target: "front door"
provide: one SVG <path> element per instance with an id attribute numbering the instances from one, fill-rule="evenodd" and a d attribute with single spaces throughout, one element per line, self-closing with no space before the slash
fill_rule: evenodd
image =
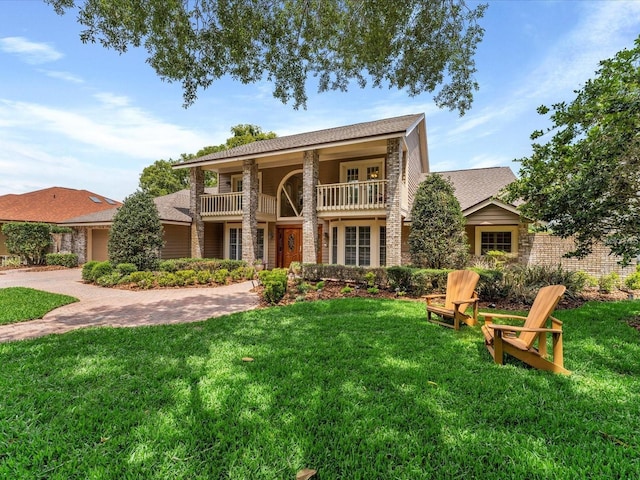
<path id="1" fill-rule="evenodd" d="M 302 227 L 297 226 L 278 227 L 278 266 L 282 268 L 288 268 L 292 262 L 302 262 Z"/>

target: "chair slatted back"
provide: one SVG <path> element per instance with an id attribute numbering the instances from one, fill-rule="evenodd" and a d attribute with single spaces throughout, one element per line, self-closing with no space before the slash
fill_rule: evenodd
<path id="1" fill-rule="evenodd" d="M 470 270 L 459 270 L 448 273 L 445 303 L 445 308 L 453 310 L 454 306 L 452 302 L 458 300 L 471 299 L 475 290 L 480 277 L 478 273 Z M 460 312 L 464 312 L 467 308 L 469 304 L 462 304 L 460 307 Z"/>
<path id="2" fill-rule="evenodd" d="M 543 328 L 547 320 L 551 315 L 557 306 L 566 289 L 564 285 L 550 285 L 540 289 L 528 314 L 524 327 L 531 328 Z M 522 332 L 518 338 L 521 341 L 529 348 L 532 346 L 538 334 L 534 332 Z"/>

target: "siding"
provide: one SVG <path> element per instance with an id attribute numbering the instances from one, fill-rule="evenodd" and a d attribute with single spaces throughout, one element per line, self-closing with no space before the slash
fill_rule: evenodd
<path id="1" fill-rule="evenodd" d="M 519 216 L 500 207 L 495 205 L 488 205 L 488 206 L 466 217 L 466 221 L 467 225 L 517 225 L 521 222 Z"/>
<path id="2" fill-rule="evenodd" d="M 204 238 L 204 258 L 214 258 L 223 259 L 223 223 L 215 223 L 205 222 L 204 227 L 205 231 Z"/>
<path id="3" fill-rule="evenodd" d="M 108 260 L 108 247 L 109 229 L 106 228 L 102 229 L 91 229 L 91 256 L 90 260 L 103 261 Z"/>
<path id="4" fill-rule="evenodd" d="M 174 225 L 163 225 L 163 237 L 165 244 L 161 252 L 161 258 L 166 259 L 185 258 L 190 256 L 190 244 L 191 226 Z"/>
<path id="5" fill-rule="evenodd" d="M 408 149 L 406 158 L 407 164 L 404 171 L 402 172 L 403 180 L 406 184 L 408 189 L 408 204 L 407 208 L 410 209 L 413 204 L 415 193 L 419 185 L 420 179 L 422 179 L 424 173 L 421 160 L 419 133 L 419 128 L 415 128 L 406 139 Z"/>

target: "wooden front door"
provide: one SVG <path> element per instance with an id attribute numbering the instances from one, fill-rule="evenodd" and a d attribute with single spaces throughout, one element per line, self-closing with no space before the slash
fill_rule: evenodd
<path id="1" fill-rule="evenodd" d="M 278 266 L 282 268 L 288 268 L 292 262 L 302 262 L 302 227 L 297 226 L 278 227 Z"/>

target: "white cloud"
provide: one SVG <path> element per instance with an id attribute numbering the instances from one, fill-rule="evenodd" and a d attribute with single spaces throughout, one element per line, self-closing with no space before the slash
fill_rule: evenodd
<path id="1" fill-rule="evenodd" d="M 30 64 L 39 64 L 56 61 L 63 57 L 63 54 L 59 52 L 53 47 L 48 44 L 32 42 L 23 37 L 6 37 L 0 39 L 0 50 L 19 56 L 22 60 Z"/>
<path id="2" fill-rule="evenodd" d="M 43 69 L 43 73 L 49 77 L 58 79 L 72 83 L 79 84 L 84 83 L 84 80 L 80 77 L 71 73 L 62 71 L 44 70 Z"/>

